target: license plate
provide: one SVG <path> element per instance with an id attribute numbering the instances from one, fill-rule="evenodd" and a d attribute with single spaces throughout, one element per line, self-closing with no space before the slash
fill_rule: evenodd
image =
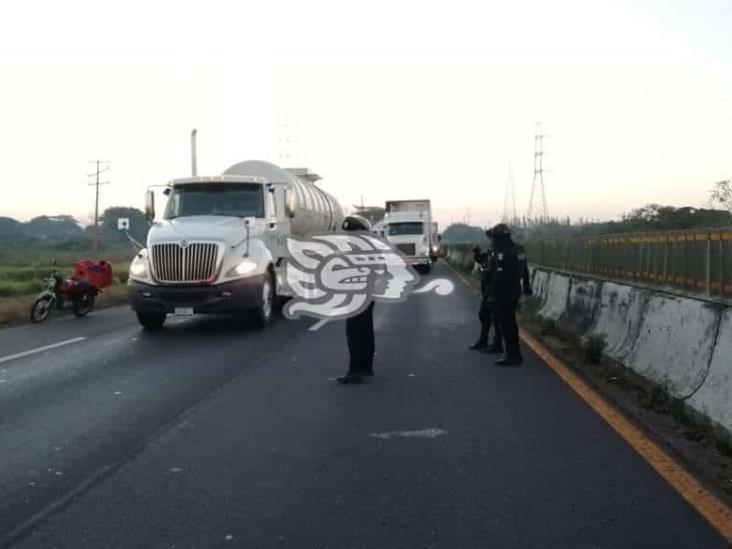
<path id="1" fill-rule="evenodd" d="M 177 316 L 193 316 L 194 312 L 193 307 L 176 307 L 173 313 Z"/>

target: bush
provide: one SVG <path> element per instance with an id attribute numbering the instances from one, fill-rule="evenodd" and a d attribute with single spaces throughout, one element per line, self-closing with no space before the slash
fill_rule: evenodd
<path id="1" fill-rule="evenodd" d="M 586 362 L 590 364 L 598 364 L 601 362 L 606 342 L 604 337 L 597 335 L 590 335 L 585 340 L 583 344 L 583 355 Z"/>
<path id="2" fill-rule="evenodd" d="M 547 318 L 539 317 L 539 331 L 540 335 L 545 336 L 554 336 L 558 335 L 559 331 L 557 324 L 554 320 Z"/>
<path id="3" fill-rule="evenodd" d="M 14 281 L 4 280 L 0 281 L 0 297 L 6 297 L 33 294 L 40 291 L 43 286 L 43 280 L 37 280 Z"/>

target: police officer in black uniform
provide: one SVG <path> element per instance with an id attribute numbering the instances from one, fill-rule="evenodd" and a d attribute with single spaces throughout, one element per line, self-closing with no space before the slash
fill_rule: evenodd
<path id="1" fill-rule="evenodd" d="M 519 345 L 518 327 L 516 320 L 516 312 L 522 291 L 527 297 L 532 294 L 525 250 L 512 240 L 510 228 L 502 223 L 495 226 L 490 232 L 493 250 L 491 257 L 491 294 L 493 298 L 495 320 L 500 328 L 505 344 L 505 355 L 496 361 L 496 365 L 503 366 L 519 365 L 523 361 Z"/>
<path id="2" fill-rule="evenodd" d="M 494 320 L 493 299 L 491 288 L 491 281 L 492 273 L 491 262 L 492 252 L 490 249 L 486 251 L 482 251 L 478 245 L 473 248 L 474 261 L 478 264 L 480 278 L 481 292 L 481 301 L 478 315 L 480 320 L 481 328 L 479 337 L 477 341 L 468 348 L 491 353 L 503 353 L 503 348 L 500 328 Z M 488 340 L 490 331 L 492 324 L 494 329 L 493 341 L 489 345 Z M 486 231 L 486 235 L 490 236 L 490 231 Z"/>
<path id="3" fill-rule="evenodd" d="M 373 315 L 374 303 L 372 300 L 367 308 L 357 315 L 347 318 L 346 323 L 346 335 L 350 358 L 348 372 L 344 376 L 337 378 L 338 383 L 346 384 L 361 383 L 364 376 L 373 376 L 373 359 L 375 351 L 375 339 L 373 325 Z M 345 231 L 370 232 L 370 223 L 366 219 L 359 216 L 346 216 L 341 227 Z"/>

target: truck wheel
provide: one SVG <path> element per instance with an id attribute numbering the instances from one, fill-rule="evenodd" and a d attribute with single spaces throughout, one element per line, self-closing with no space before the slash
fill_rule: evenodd
<path id="1" fill-rule="evenodd" d="M 265 278 L 261 287 L 261 294 L 262 302 L 253 312 L 253 319 L 256 326 L 262 328 L 266 326 L 271 322 L 273 315 L 276 299 L 274 276 L 270 270 Z"/>
<path id="2" fill-rule="evenodd" d="M 144 313 L 138 312 L 137 317 L 139 322 L 143 327 L 144 329 L 152 331 L 161 329 L 166 321 L 166 313 Z"/>

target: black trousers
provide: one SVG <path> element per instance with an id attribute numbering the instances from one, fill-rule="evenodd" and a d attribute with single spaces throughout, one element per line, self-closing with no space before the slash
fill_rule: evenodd
<path id="1" fill-rule="evenodd" d="M 500 328 L 505 344 L 505 352 L 508 357 L 521 357 L 519 343 L 518 327 L 516 319 L 516 314 L 518 302 L 518 298 L 508 297 L 497 297 L 494 303 L 494 313 L 497 324 Z"/>
<path id="2" fill-rule="evenodd" d="M 480 320 L 481 326 L 479 341 L 482 344 L 488 344 L 488 340 L 491 327 L 493 324 L 494 330 L 494 335 L 493 340 L 490 344 L 497 347 L 502 346 L 502 338 L 500 326 L 494 319 L 494 307 L 492 301 L 488 298 L 481 298 L 481 303 L 478 315 Z"/>
<path id="3" fill-rule="evenodd" d="M 372 302 L 364 311 L 353 317 L 349 317 L 346 321 L 346 334 L 350 358 L 349 367 L 349 373 L 356 374 L 373 372 L 373 358 L 375 350 L 375 342 L 373 324 L 373 313 L 374 303 Z"/>

